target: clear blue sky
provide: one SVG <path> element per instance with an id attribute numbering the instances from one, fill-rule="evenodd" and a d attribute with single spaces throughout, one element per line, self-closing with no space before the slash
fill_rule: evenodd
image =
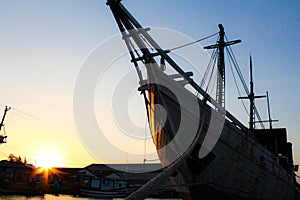
<path id="1" fill-rule="evenodd" d="M 8 143 L 0 146 L 0 156 L 3 158 L 11 152 L 18 155 L 30 157 L 34 160 L 38 158 L 29 147 L 40 148 L 39 144 L 44 140 L 48 141 L 49 145 L 61 144 L 61 138 L 73 141 L 69 148 L 61 153 L 69 161 L 61 164 L 72 166 L 87 164 L 94 161 L 80 145 L 73 119 L 72 101 L 75 82 L 83 61 L 97 45 L 118 32 L 116 24 L 109 9 L 103 0 L 56 0 L 48 1 L 28 0 L 24 1 L 14 0 L 1 0 L 0 5 L 0 43 L 1 95 L 0 102 L 2 108 L 6 104 L 16 108 L 8 114 L 6 126 L 8 136 Z M 257 94 L 264 94 L 268 89 L 270 97 L 273 118 L 280 121 L 273 126 L 283 126 L 288 128 L 288 138 L 294 145 L 295 162 L 300 163 L 299 111 L 300 111 L 298 88 L 300 84 L 299 74 L 300 56 L 299 28 L 300 12 L 300 1 L 260 1 L 256 0 L 244 1 L 223 1 L 209 0 L 205 1 L 191 0 L 186 1 L 174 0 L 124 0 L 123 3 L 142 25 L 149 27 L 159 27 L 172 29 L 183 33 L 193 38 L 198 39 L 218 31 L 217 25 L 221 22 L 224 26 L 226 34 L 229 39 L 241 39 L 243 43 L 236 45 L 233 49 L 247 81 L 249 54 L 253 56 L 255 88 Z M 228 108 L 234 113 L 239 113 L 232 107 L 229 102 Z M 84 164 L 79 158 L 88 158 Z M 31 142 L 26 142 L 29 137 Z"/>

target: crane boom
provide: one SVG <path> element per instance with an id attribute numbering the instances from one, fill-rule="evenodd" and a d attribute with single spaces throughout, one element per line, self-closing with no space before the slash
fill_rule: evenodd
<path id="1" fill-rule="evenodd" d="M 1 121 L 0 126 L 0 132 L 1 130 L 4 125 L 4 122 L 7 112 L 12 108 L 10 107 L 5 106 L 4 114 Z M 5 135 L 0 135 L 0 145 L 2 143 L 6 143 L 6 140 L 7 136 Z"/>

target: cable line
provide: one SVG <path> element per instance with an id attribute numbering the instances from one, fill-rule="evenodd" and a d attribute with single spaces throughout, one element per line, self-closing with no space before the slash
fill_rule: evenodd
<path id="1" fill-rule="evenodd" d="M 176 47 L 170 49 L 170 51 L 172 51 L 185 47 L 199 42 L 205 40 L 218 34 L 220 34 L 218 32 L 216 33 L 211 35 L 200 39 L 194 41 L 180 46 Z"/>

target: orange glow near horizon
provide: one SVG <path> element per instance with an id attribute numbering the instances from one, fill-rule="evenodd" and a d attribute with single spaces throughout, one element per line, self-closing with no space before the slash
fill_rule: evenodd
<path id="1" fill-rule="evenodd" d="M 63 159 L 59 152 L 55 149 L 46 149 L 46 148 L 37 152 L 37 156 L 36 167 L 40 167 L 46 170 L 47 170 L 53 167 L 60 167 L 60 166 L 63 161 Z"/>

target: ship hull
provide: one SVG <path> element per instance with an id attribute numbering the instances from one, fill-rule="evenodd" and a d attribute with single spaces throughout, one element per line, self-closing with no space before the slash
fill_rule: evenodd
<path id="1" fill-rule="evenodd" d="M 177 171 L 171 178 L 175 183 L 177 192 L 181 195 L 183 199 L 199 199 L 205 196 L 209 199 L 273 199 L 296 199 L 295 179 L 290 171 L 284 168 L 279 162 L 278 157 L 258 142 L 254 134 L 248 130 L 240 127 L 235 123 L 226 118 L 224 113 L 220 112 L 220 110 L 209 105 L 204 101 L 200 99 L 183 86 L 156 68 L 148 68 L 148 117 L 153 140 L 155 144 L 160 159 L 163 165 L 167 166 L 180 159 L 180 155 L 189 150 L 181 146 L 192 147 L 185 143 L 193 143 L 193 139 L 198 138 L 190 154 Z M 177 138 L 177 134 L 187 135 L 185 139 Z M 180 123 L 186 124 L 181 127 Z M 161 114 L 163 109 L 165 114 Z M 201 133 L 201 137 L 196 136 Z"/>

